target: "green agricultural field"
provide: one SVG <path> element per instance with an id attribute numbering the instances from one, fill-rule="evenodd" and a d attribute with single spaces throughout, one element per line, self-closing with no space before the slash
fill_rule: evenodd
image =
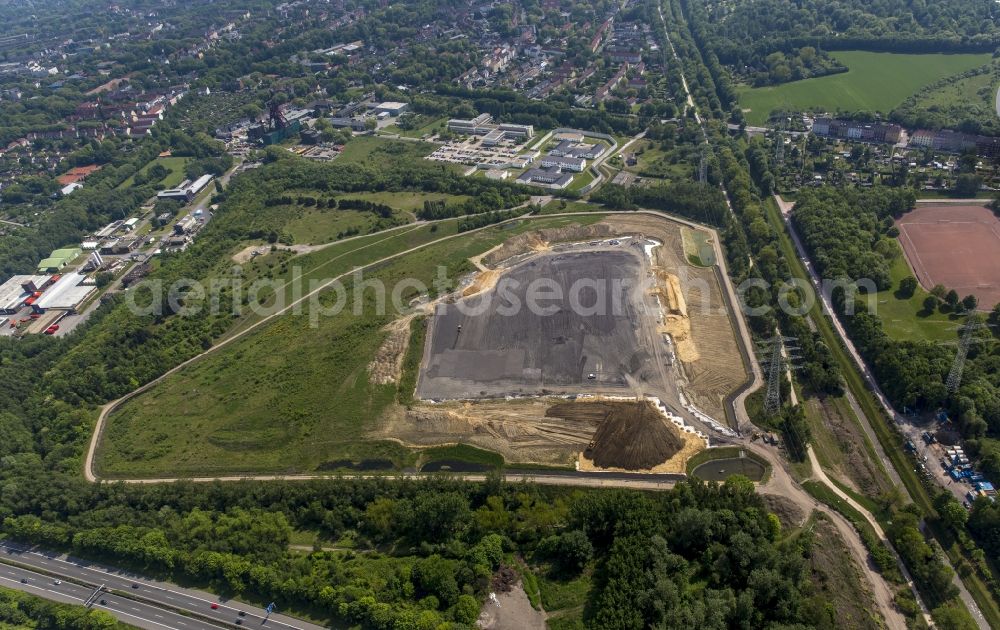
<path id="1" fill-rule="evenodd" d="M 936 312 L 929 314 L 923 310 L 923 301 L 930 294 L 918 285 L 913 297 L 904 298 L 896 293 L 900 280 L 913 274 L 900 248 L 899 254 L 893 262 L 890 273 L 894 288 L 876 293 L 876 305 L 877 313 L 882 321 L 885 332 L 892 338 L 898 340 L 921 339 L 942 342 L 953 341 L 957 339 L 956 329 L 958 322 L 947 315 Z"/>
<path id="2" fill-rule="evenodd" d="M 180 184 L 185 178 L 185 168 L 189 160 L 187 157 L 180 157 L 171 156 L 167 157 L 158 157 L 151 161 L 138 172 L 144 173 L 155 164 L 160 164 L 171 172 L 157 184 L 164 188 L 173 188 Z M 120 184 L 119 188 L 126 188 L 133 185 L 134 181 L 134 177 L 130 177 Z"/>
<path id="3" fill-rule="evenodd" d="M 919 89 L 942 78 L 961 73 L 989 62 L 990 54 L 906 54 L 845 51 L 830 54 L 850 69 L 847 73 L 797 81 L 780 85 L 757 88 L 746 88 L 739 94 L 739 103 L 742 108 L 751 110 L 745 116 L 751 125 L 762 125 L 773 110 L 878 111 L 887 113 Z"/>
<path id="4" fill-rule="evenodd" d="M 152 389 L 130 401 L 109 418 L 97 459 L 99 474 L 110 477 L 136 477 L 263 473 L 288 473 L 315 470 L 336 459 L 386 458 L 399 465 L 413 462 L 413 455 L 397 444 L 369 439 L 368 433 L 397 395 L 396 386 L 370 384 L 366 369 L 386 335 L 382 327 L 396 317 L 389 301 L 386 314 L 378 314 L 373 291 L 365 291 L 360 315 L 354 313 L 353 284 L 345 290 L 348 307 L 333 315 L 310 318 L 310 309 L 278 317 L 249 334 L 171 376 Z M 391 287 L 404 278 L 415 278 L 429 284 L 439 265 L 447 265 L 451 278 L 472 268 L 467 259 L 524 230 L 597 221 L 601 215 L 576 218 L 543 218 L 499 226 L 432 245 L 385 264 L 366 276 Z M 433 234 L 427 225 L 401 231 L 388 242 L 371 241 L 363 256 L 369 262 L 385 255 L 385 250 L 405 251 L 408 242 L 450 233 L 441 227 Z M 323 268 L 306 273 L 309 277 L 330 277 L 361 262 L 357 250 L 335 259 L 326 250 L 303 257 L 303 263 Z M 329 291 L 320 303 L 329 307 L 337 295 Z"/>

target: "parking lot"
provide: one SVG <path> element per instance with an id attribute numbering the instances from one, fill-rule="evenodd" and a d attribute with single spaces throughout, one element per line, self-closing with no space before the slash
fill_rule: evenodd
<path id="1" fill-rule="evenodd" d="M 472 166 L 483 164 L 509 164 L 522 153 L 522 145 L 508 140 L 501 141 L 497 146 L 491 147 L 482 146 L 480 138 L 475 137 L 463 140 L 451 142 L 440 147 L 430 154 L 427 159 L 444 162 Z"/>

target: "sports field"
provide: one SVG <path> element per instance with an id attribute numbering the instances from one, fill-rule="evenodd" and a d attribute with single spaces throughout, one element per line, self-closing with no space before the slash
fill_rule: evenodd
<path id="1" fill-rule="evenodd" d="M 836 111 L 876 111 L 887 113 L 919 89 L 942 78 L 960 73 L 981 66 L 990 60 L 990 54 L 904 54 L 857 51 L 842 51 L 830 54 L 850 70 L 846 73 L 758 88 L 746 88 L 739 94 L 739 104 L 746 112 L 747 121 L 753 125 L 763 124 L 773 110 L 805 111 L 809 110 Z"/>
<path id="2" fill-rule="evenodd" d="M 919 206 L 897 222 L 900 232 L 900 241 L 908 261 L 921 285 L 927 289 L 939 284 L 956 291 L 961 296 L 972 294 L 978 298 L 981 309 L 988 309 L 1000 301 L 1000 220 L 986 206 L 949 204 L 929 204 Z"/>

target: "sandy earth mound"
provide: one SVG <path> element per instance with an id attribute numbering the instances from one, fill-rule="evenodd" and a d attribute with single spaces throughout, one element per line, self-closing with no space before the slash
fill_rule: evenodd
<path id="1" fill-rule="evenodd" d="M 600 419 L 600 423 L 591 443 L 584 452 L 584 456 L 599 467 L 629 470 L 640 470 L 651 469 L 673 457 L 684 447 L 684 441 L 676 427 L 666 421 L 661 414 L 648 403 L 643 402 L 575 402 L 556 405 L 547 410 L 546 415 L 558 417 L 581 419 Z"/>

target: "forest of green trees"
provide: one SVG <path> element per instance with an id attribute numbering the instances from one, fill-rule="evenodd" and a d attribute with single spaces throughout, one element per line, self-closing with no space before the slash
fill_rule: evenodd
<path id="1" fill-rule="evenodd" d="M 992 52 L 1000 43 L 1000 31 L 989 4 L 975 0 L 957 0 L 945 3 L 927 2 L 923 0 L 883 0 L 876 2 L 861 0 L 766 0 L 749 3 L 732 3 L 719 0 L 683 0 L 693 32 L 701 47 L 712 51 L 739 76 L 755 84 L 779 83 L 843 70 L 824 52 L 854 49 L 893 52 Z"/>
<path id="2" fill-rule="evenodd" d="M 567 584 L 586 570 L 594 575 L 583 620 L 592 628 L 696 627 L 710 629 L 810 626 L 829 627 L 831 616 L 808 579 L 805 562 L 810 546 L 807 538 L 786 539 L 777 518 L 769 514 L 750 481 L 736 476 L 721 486 L 693 481 L 661 493 L 570 490 L 492 481 L 485 484 L 469 484 L 442 479 L 414 482 L 359 480 L 152 486 L 90 485 L 70 479 L 53 485 L 27 480 L 10 489 L 1 511 L 4 532 L 17 538 L 95 558 L 104 558 L 164 577 L 185 580 L 257 601 L 275 600 L 283 610 L 306 610 L 321 618 L 371 628 L 414 628 L 467 627 L 475 621 L 492 575 L 502 564 L 523 573 L 531 568 Z M 288 550 L 292 531 L 310 531 L 345 548 L 302 553 Z"/>

